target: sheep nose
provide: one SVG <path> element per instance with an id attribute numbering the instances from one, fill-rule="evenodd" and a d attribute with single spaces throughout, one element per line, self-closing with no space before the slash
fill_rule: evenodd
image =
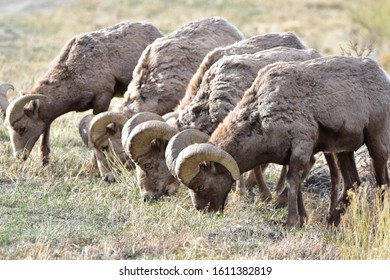
<path id="1" fill-rule="evenodd" d="M 144 202 L 149 202 L 152 198 L 149 194 L 145 194 L 143 198 Z"/>
<path id="2" fill-rule="evenodd" d="M 107 173 L 104 177 L 104 181 L 110 184 L 110 183 L 114 183 L 116 181 L 114 175 L 110 172 L 111 173 Z"/>
<path id="3" fill-rule="evenodd" d="M 144 202 L 149 202 L 153 200 L 156 200 L 161 196 L 156 193 L 152 193 L 154 194 L 145 194 L 144 197 Z"/>

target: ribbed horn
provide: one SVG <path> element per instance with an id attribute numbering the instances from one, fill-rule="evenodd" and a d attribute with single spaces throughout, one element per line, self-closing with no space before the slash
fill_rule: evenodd
<path id="1" fill-rule="evenodd" d="M 130 134 L 126 147 L 124 147 L 126 152 L 134 162 L 137 162 L 139 157 L 143 155 L 149 151 L 151 147 L 150 144 L 155 139 L 161 139 L 165 141 L 169 141 L 178 131 L 177 129 L 169 125 L 162 121 L 152 120 L 140 124 L 134 128 Z"/>
<path id="2" fill-rule="evenodd" d="M 79 125 L 79 134 L 82 139 L 83 142 L 88 148 L 89 144 L 89 129 L 92 119 L 96 116 L 92 114 L 87 114 L 89 115 L 86 115 L 80 120 Z"/>
<path id="3" fill-rule="evenodd" d="M 14 90 L 14 88 L 12 84 L 8 83 L 4 83 L 0 85 L 0 93 L 4 94 L 5 96 L 9 89 L 10 91 L 11 89 Z"/>
<path id="4" fill-rule="evenodd" d="M 175 111 L 174 112 L 170 112 L 163 115 L 162 117 L 164 120 L 165 121 L 172 119 L 172 118 L 177 119 L 179 115 L 179 113 Z"/>
<path id="5" fill-rule="evenodd" d="M 186 148 L 179 153 L 176 163 L 175 172 L 178 178 L 183 184 L 188 185 L 195 176 L 199 173 L 200 169 L 199 165 L 205 161 L 209 161 L 218 163 L 224 166 L 230 173 L 234 180 L 238 180 L 240 176 L 240 171 L 238 166 L 236 162 L 230 154 L 223 150 L 209 143 L 201 143 L 199 144 L 194 144 Z"/>
<path id="6" fill-rule="evenodd" d="M 91 121 L 89 129 L 89 143 L 94 144 L 100 138 L 107 133 L 107 126 L 111 123 L 116 123 L 120 125 L 124 125 L 127 121 L 128 120 L 123 114 L 116 112 L 103 112 L 98 114 L 91 120 Z"/>
<path id="7" fill-rule="evenodd" d="M 155 113 L 149 112 L 141 112 L 136 114 L 128 120 L 122 130 L 122 134 L 121 139 L 123 148 L 126 150 L 126 147 L 128 147 L 127 142 L 129 138 L 129 136 L 132 130 L 138 125 L 144 122 L 151 120 L 155 120 L 164 121 L 164 119 L 159 115 Z"/>
<path id="8" fill-rule="evenodd" d="M 7 108 L 6 113 L 6 122 L 10 124 L 12 126 L 14 122 L 18 120 L 23 117 L 24 113 L 24 106 L 29 102 L 33 100 L 38 99 L 43 100 L 47 98 L 45 95 L 39 94 L 26 94 L 28 95 L 21 96 L 12 101 Z"/>
<path id="9" fill-rule="evenodd" d="M 9 105 L 9 102 L 7 97 L 7 93 L 10 89 L 14 90 L 14 88 L 11 84 L 7 83 L 5 83 L 0 85 L 0 107 L 1 113 L 3 117 L 6 115 L 6 110 Z"/>
<path id="10" fill-rule="evenodd" d="M 165 154 L 166 162 L 168 168 L 174 177 L 175 175 L 175 164 L 179 153 L 185 148 L 193 144 L 198 143 L 204 143 L 208 141 L 209 135 L 200 131 L 196 129 L 187 129 L 173 136 L 169 142 L 167 146 Z"/>

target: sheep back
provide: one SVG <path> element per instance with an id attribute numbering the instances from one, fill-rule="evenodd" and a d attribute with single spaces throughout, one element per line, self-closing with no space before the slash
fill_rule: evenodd
<path id="1" fill-rule="evenodd" d="M 213 49 L 217 47 L 231 44 L 242 39 L 243 35 L 239 30 L 223 18 L 216 17 L 212 17 L 195 21 L 183 26 L 169 35 L 158 39 L 152 44 L 145 49 L 134 71 L 134 78 L 129 85 L 125 96 L 125 100 L 118 110 L 122 112 L 129 117 L 135 113 L 142 111 L 150 111 L 162 115 L 171 111 L 177 106 L 180 100 L 184 95 L 187 84 L 206 54 Z"/>
<path id="2" fill-rule="evenodd" d="M 122 22 L 94 32 L 81 34 L 72 38 L 63 48 L 56 58 L 52 61 L 46 73 L 38 82 L 32 92 L 52 96 L 58 103 L 61 98 L 66 99 L 73 99 L 74 107 L 69 109 L 72 110 L 82 111 L 90 108 L 97 94 L 102 95 L 98 98 L 104 99 L 104 104 L 108 109 L 109 102 L 113 96 L 123 96 L 128 84 L 131 80 L 133 71 L 143 50 L 156 39 L 163 36 L 161 32 L 150 23 L 142 22 Z"/>
<path id="3" fill-rule="evenodd" d="M 282 61 L 303 61 L 320 57 L 319 53 L 313 49 L 303 50 L 285 47 L 277 47 L 270 49 L 257 52 L 253 54 L 232 55 L 223 57 L 214 64 L 211 67 L 205 74 L 197 93 L 188 105 L 184 109 L 180 111 L 177 123 L 180 130 L 191 128 L 196 128 L 206 133 L 211 134 L 228 113 L 233 110 L 236 105 L 241 99 L 245 91 L 250 88 L 260 69 L 275 62 Z"/>
<path id="4" fill-rule="evenodd" d="M 308 49 L 305 44 L 298 36 L 291 32 L 285 32 L 281 33 L 271 33 L 253 36 L 249 38 L 227 46 L 216 48 L 207 54 L 191 79 L 188 85 L 185 98 L 181 101 L 180 108 L 184 108 L 196 94 L 199 88 L 206 71 L 216 62 L 224 56 L 246 54 L 250 54 L 280 46 L 298 49 Z"/>
<path id="5" fill-rule="evenodd" d="M 241 143 L 253 141 L 252 135 L 262 135 L 266 137 L 262 142 L 268 151 L 277 150 L 271 159 L 263 159 L 266 161 L 284 164 L 282 157 L 286 155 L 294 142 L 307 143 L 307 147 L 315 153 L 319 151 L 334 152 L 356 150 L 368 139 L 378 139 L 387 145 L 390 141 L 390 136 L 388 132 L 390 128 L 390 81 L 378 64 L 370 59 L 364 59 L 348 57 L 323 57 L 299 63 L 295 62 L 280 62 L 267 66 L 260 70 L 256 79 L 232 112 L 225 118 L 223 122 L 214 132 L 210 139 L 210 143 L 215 143 L 232 153 L 236 152 L 245 153 L 248 148 Z"/>

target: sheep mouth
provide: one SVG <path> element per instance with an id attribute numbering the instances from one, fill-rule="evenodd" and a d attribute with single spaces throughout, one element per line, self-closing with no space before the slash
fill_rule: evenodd
<path id="1" fill-rule="evenodd" d="M 144 202 L 150 202 L 148 203 L 156 202 L 162 199 L 162 197 L 166 196 L 170 196 L 171 194 L 169 190 L 170 189 L 167 189 L 163 191 L 158 193 L 149 194 L 147 193 L 143 195 L 143 198 Z"/>

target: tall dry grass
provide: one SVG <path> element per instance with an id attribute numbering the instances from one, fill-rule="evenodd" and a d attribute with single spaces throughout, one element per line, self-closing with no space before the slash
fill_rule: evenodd
<path id="1" fill-rule="evenodd" d="M 336 239 L 342 255 L 345 259 L 388 259 L 390 252 L 390 196 L 388 191 L 384 193 L 384 188 L 372 190 L 369 185 L 361 188 L 355 193 L 350 194 L 352 202 L 343 220 Z"/>

